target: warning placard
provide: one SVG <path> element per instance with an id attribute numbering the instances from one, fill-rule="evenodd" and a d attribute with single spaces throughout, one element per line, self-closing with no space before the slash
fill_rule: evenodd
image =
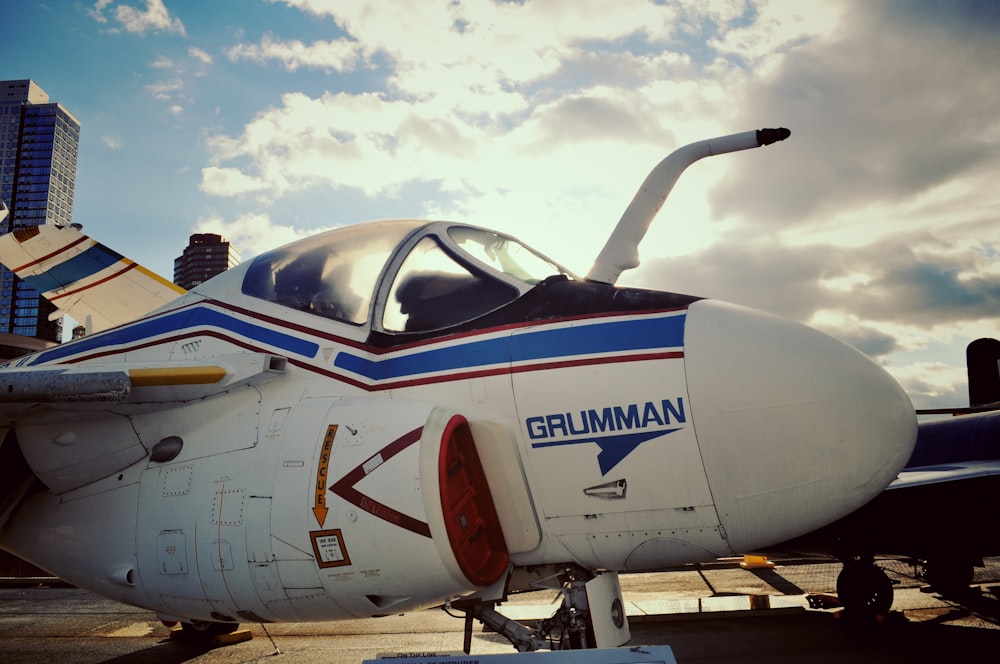
<path id="1" fill-rule="evenodd" d="M 310 532 L 313 548 L 317 563 L 320 568 L 336 567 L 350 565 L 351 563 L 340 528 L 335 530 L 315 531 Z"/>

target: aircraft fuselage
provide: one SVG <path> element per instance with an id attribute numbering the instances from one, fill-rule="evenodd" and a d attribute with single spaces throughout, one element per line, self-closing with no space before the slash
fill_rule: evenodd
<path id="1" fill-rule="evenodd" d="M 856 508 L 886 485 L 908 456 L 913 432 L 908 401 L 889 376 L 859 353 L 806 327 L 710 300 L 559 278 L 533 285 L 507 304 L 445 330 L 390 331 L 333 320 L 249 296 L 239 284 L 253 269 L 240 266 L 143 320 L 52 349 L 17 363 L 23 373 L 65 366 L 81 371 L 147 366 L 145 382 L 133 376 L 129 396 L 85 406 L 48 403 L 45 416 L 16 421 L 12 429 L 28 463 L 47 488 L 26 498 L 3 533 L 3 546 L 74 583 L 165 615 L 204 620 L 323 620 L 404 611 L 485 590 L 503 580 L 509 568 L 573 563 L 587 569 L 646 570 L 729 555 L 806 532 Z M 418 230 L 445 245 L 443 225 Z M 220 367 L 226 377 L 212 383 L 212 367 Z M 389 289 L 391 266 L 380 283 Z"/>

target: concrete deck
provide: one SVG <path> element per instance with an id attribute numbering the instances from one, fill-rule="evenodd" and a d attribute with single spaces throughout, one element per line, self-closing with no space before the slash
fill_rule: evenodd
<path id="1" fill-rule="evenodd" d="M 833 594 L 840 564 L 828 562 L 779 561 L 774 569 L 743 570 L 732 560 L 663 573 L 622 576 L 622 583 L 634 644 L 668 644 L 681 664 L 713 662 L 934 662 L 1000 651 L 1000 559 L 994 559 L 977 572 L 976 585 L 965 606 L 930 592 L 903 562 L 882 563 L 896 583 L 896 598 L 891 616 L 876 624 L 854 622 L 836 608 L 812 609 L 808 598 Z M 169 632 L 149 611 L 121 605 L 71 587 L 16 587 L 0 586 L 0 663 L 25 664 L 288 662 L 353 663 L 388 653 L 461 651 L 463 623 L 439 610 L 375 619 L 336 622 L 246 625 L 254 639 L 208 651 L 171 640 Z M 500 608 L 511 617 L 531 621 L 551 615 L 559 599 L 554 591 L 520 594 Z M 511 652 L 510 644 L 497 635 L 475 628 L 471 655 Z"/>

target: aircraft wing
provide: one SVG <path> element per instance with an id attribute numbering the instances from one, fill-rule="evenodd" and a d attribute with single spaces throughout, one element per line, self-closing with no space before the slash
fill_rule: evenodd
<path id="1" fill-rule="evenodd" d="M 209 361 L 120 362 L 0 368 L 0 465 L 15 463 L 19 454 L 45 486 L 57 493 L 68 491 L 118 472 L 147 456 L 163 462 L 166 448 L 176 452 L 183 443 L 180 438 L 160 446 L 144 436 L 132 416 L 174 409 L 192 402 L 205 403 L 206 398 L 222 394 L 235 394 L 246 388 L 284 375 L 287 360 L 271 354 L 247 351 L 215 356 Z M 6 442 L 9 430 L 16 424 L 17 453 L 9 453 Z M 6 517 L 4 487 L 0 487 L 0 525 Z M 237 401 L 256 407 L 258 392 Z"/>
<path id="2" fill-rule="evenodd" d="M 1000 460 L 991 459 L 989 460 L 979 460 L 909 468 L 904 469 L 898 476 L 886 489 L 889 490 L 959 481 L 995 475 L 1000 475 Z"/>
<path id="3" fill-rule="evenodd" d="M 54 315 L 67 314 L 85 326 L 88 334 L 129 322 L 177 298 L 186 291 L 83 234 L 78 228 L 44 224 L 13 231 L 0 237 L 0 261 L 60 309 Z"/>

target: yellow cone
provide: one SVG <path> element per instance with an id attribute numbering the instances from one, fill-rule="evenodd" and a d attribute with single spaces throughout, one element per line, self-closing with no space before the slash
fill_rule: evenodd
<path id="1" fill-rule="evenodd" d="M 740 567 L 744 569 L 770 569 L 776 565 L 768 560 L 766 556 L 754 555 L 744 555 Z"/>

